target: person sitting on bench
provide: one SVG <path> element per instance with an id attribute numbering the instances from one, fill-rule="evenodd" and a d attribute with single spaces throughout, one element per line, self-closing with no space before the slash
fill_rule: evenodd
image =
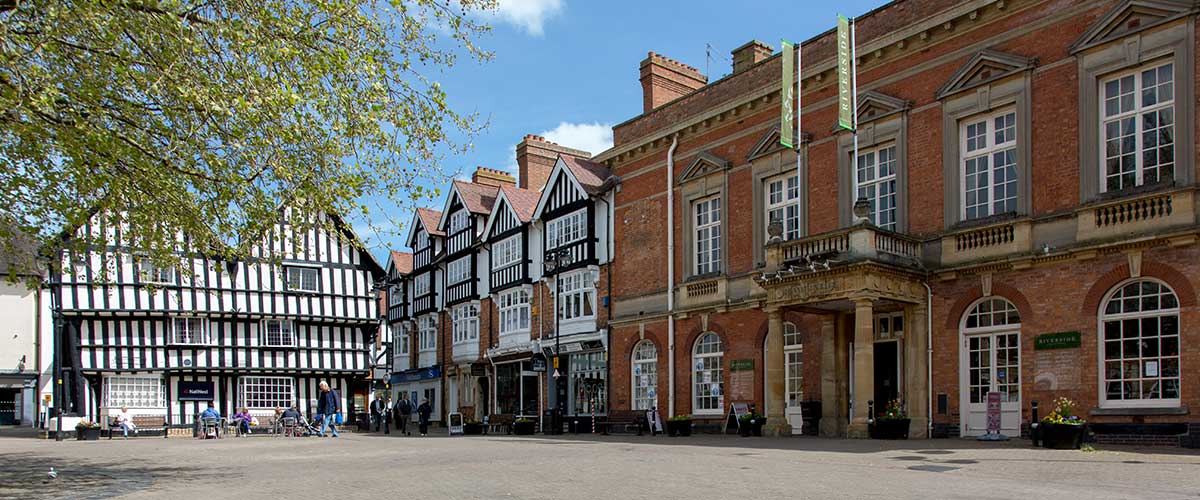
<path id="1" fill-rule="evenodd" d="M 128 435 L 131 430 L 137 435 L 137 427 L 133 422 L 127 407 L 122 406 L 119 412 L 116 413 L 114 417 L 115 423 L 123 430 L 123 437 L 127 439 Z"/>
<path id="2" fill-rule="evenodd" d="M 249 413 L 247 408 L 242 408 L 240 412 L 234 414 L 232 420 L 236 425 L 241 435 L 246 435 L 251 433 L 251 426 L 253 418 Z"/>

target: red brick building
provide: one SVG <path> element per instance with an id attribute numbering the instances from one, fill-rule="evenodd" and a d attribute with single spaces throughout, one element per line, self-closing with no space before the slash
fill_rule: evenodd
<path id="1" fill-rule="evenodd" d="M 1101 440 L 1142 440 L 1191 446 L 1200 432 L 1200 386 L 1191 370 L 1200 365 L 1200 318 L 1195 287 L 1200 276 L 1196 196 L 1196 2 L 1187 1 L 897 1 L 857 18 L 858 157 L 851 132 L 835 128 L 837 95 L 834 31 L 803 42 L 802 139 L 798 153 L 779 146 L 781 56 L 755 41 L 733 51 L 734 73 L 710 84 L 696 69 L 651 52 L 640 66 L 645 112 L 614 127 L 615 146 L 595 157 L 622 180 L 615 191 L 609 384 L 613 409 L 657 408 L 717 424 L 735 402 L 751 402 L 768 414 L 773 431 L 859 436 L 867 432 L 868 402 L 899 401 L 911 417 L 911 436 L 982 434 L 987 393 L 1000 393 L 1003 433 L 1019 434 L 1031 423 L 1031 402 L 1039 401 L 1044 415 L 1057 397 L 1071 398 Z"/>

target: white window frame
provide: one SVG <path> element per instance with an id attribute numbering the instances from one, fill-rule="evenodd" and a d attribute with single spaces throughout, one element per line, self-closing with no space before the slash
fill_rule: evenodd
<path id="1" fill-rule="evenodd" d="M 448 224 L 449 234 L 452 235 L 469 227 L 469 215 L 466 209 L 454 212 L 450 217 Z"/>
<path id="2" fill-rule="evenodd" d="M 691 217 L 693 217 L 694 249 L 695 261 L 693 266 L 694 274 L 699 275 L 721 272 L 722 268 L 722 199 L 720 195 L 694 200 Z"/>
<path id="3" fill-rule="evenodd" d="M 414 280 L 414 297 L 421 297 L 430 293 L 431 285 L 431 272 L 425 272 L 416 276 Z"/>
<path id="4" fill-rule="evenodd" d="M 657 348 L 650 340 L 644 339 L 636 344 L 631 355 L 631 392 L 633 403 L 632 409 L 639 411 L 649 410 L 657 406 L 658 367 Z M 647 377 L 647 384 L 641 384 L 639 379 L 643 376 Z M 654 389 L 654 395 L 651 394 L 650 389 Z"/>
<path id="5" fill-rule="evenodd" d="M 518 234 L 499 241 L 493 244 L 491 254 L 493 270 L 500 270 L 520 263 L 522 258 L 521 235 Z"/>
<path id="6" fill-rule="evenodd" d="M 170 319 L 170 340 L 169 344 L 176 345 L 211 345 L 210 325 L 208 318 L 192 316 L 172 316 Z M 186 325 L 185 332 L 180 331 L 181 324 Z M 187 336 L 181 341 L 181 335 Z"/>
<path id="7" fill-rule="evenodd" d="M 471 278 L 470 267 L 474 259 L 474 255 L 468 255 L 450 262 L 447 266 L 447 285 L 456 285 L 467 281 Z"/>
<path id="8" fill-rule="evenodd" d="M 716 333 L 710 331 L 702 334 L 695 341 L 692 351 L 692 365 L 690 370 L 692 374 L 692 409 L 694 415 L 722 415 L 724 410 L 723 363 L 724 354 L 723 341 Z M 710 389 L 714 384 L 718 387 L 718 395 L 713 395 Z M 703 382 L 705 372 L 709 374 L 709 382 Z M 715 343 L 718 350 L 712 350 L 711 346 Z M 705 347 L 705 351 L 701 353 L 701 347 Z M 702 401 L 711 402 L 702 405 Z M 706 393 L 701 396 L 700 392 Z"/>
<path id="9" fill-rule="evenodd" d="M 172 266 L 159 266 L 147 258 L 138 259 L 138 269 L 140 281 L 144 283 L 164 285 L 171 285 L 175 284 L 175 275 L 176 269 Z"/>
<path id="10" fill-rule="evenodd" d="M 451 309 L 452 327 L 452 337 L 454 345 L 458 345 L 469 344 L 473 342 L 477 342 L 479 337 L 479 307 L 474 302 L 457 306 Z"/>
<path id="11" fill-rule="evenodd" d="M 296 326 L 294 321 L 289 319 L 263 319 L 260 324 L 260 331 L 259 340 L 260 346 L 269 347 L 296 347 L 297 343 L 297 339 Z M 272 342 L 271 328 L 272 324 L 276 324 L 280 330 L 279 334 L 280 342 Z M 283 337 L 286 332 L 286 339 Z"/>
<path id="12" fill-rule="evenodd" d="M 1173 60 L 1160 60 L 1122 71 L 1099 80 L 1097 94 L 1099 125 L 1099 193 L 1110 192 L 1108 168 L 1108 137 L 1107 130 L 1110 124 L 1117 124 L 1119 137 L 1131 135 L 1134 142 L 1132 153 L 1134 179 L 1132 184 L 1119 186 L 1113 191 L 1122 191 L 1145 184 L 1145 123 L 1146 115 L 1168 110 L 1171 117 L 1170 130 L 1171 140 L 1171 161 L 1166 163 L 1170 165 L 1172 172 L 1171 180 L 1179 177 L 1177 151 L 1179 140 L 1176 134 L 1179 114 L 1175 107 L 1176 87 L 1179 81 L 1176 73 L 1178 69 Z M 1152 71 L 1156 73 L 1156 87 L 1163 85 L 1157 81 L 1157 72 L 1169 66 L 1171 70 L 1170 99 L 1158 101 L 1148 107 L 1142 100 L 1145 90 L 1144 73 Z M 1127 110 L 1122 110 L 1120 83 L 1124 78 L 1132 78 L 1131 107 Z M 1118 93 L 1115 101 L 1107 95 L 1106 85 L 1117 81 Z M 1133 119 L 1133 128 L 1128 135 L 1121 132 L 1120 120 Z M 1153 167 L 1158 177 L 1157 182 L 1162 181 L 1162 163 Z M 1117 104 L 1116 114 L 1108 115 L 1108 104 Z M 1166 149 L 1156 145 L 1160 151 Z M 1121 147 L 1118 139 L 1116 146 Z"/>
<path id="13" fill-rule="evenodd" d="M 437 319 L 435 314 L 430 314 L 418 318 L 418 328 L 419 351 L 420 353 L 437 351 Z"/>
<path id="14" fill-rule="evenodd" d="M 1019 166 L 1018 143 L 1019 133 L 1015 108 L 1007 107 L 961 120 L 959 135 L 960 142 L 959 185 L 960 198 L 959 209 L 960 220 L 974 220 L 1019 210 Z M 976 194 L 975 204 L 971 204 L 968 200 L 971 193 Z M 1001 207 L 997 206 L 999 193 L 1004 193 Z M 1005 174 L 1002 182 L 997 182 L 997 172 Z M 1005 162 L 1004 167 L 996 168 L 998 158 Z M 980 176 L 986 176 L 983 187 L 978 185 Z M 967 177 L 974 177 L 976 185 L 972 186 Z M 997 128 L 998 123 L 1003 125 L 999 136 Z M 973 174 L 967 171 L 972 165 L 975 170 Z M 979 201 L 981 193 L 986 200 Z M 1007 175 L 1011 169 L 1011 178 Z M 974 129 L 975 135 L 969 134 Z"/>
<path id="15" fill-rule="evenodd" d="M 293 377 L 277 376 L 255 376 L 242 376 L 238 378 L 238 386 L 237 391 L 239 407 L 261 410 L 290 407 L 295 401 L 295 382 Z M 250 396 L 250 390 L 260 388 L 252 399 Z M 284 392 L 279 389 L 286 386 L 286 399 L 282 398 Z"/>
<path id="16" fill-rule="evenodd" d="M 764 182 L 765 218 L 765 231 L 769 231 L 769 227 L 776 214 L 781 215 L 780 219 L 783 224 L 783 232 L 782 236 L 784 240 L 791 240 L 800 238 L 800 196 L 799 177 L 794 171 L 769 178 Z"/>
<path id="17" fill-rule="evenodd" d="M 557 281 L 559 292 L 556 297 L 558 301 L 557 308 L 560 321 L 564 322 L 589 320 L 595 318 L 596 304 L 596 291 L 590 270 L 584 269 L 578 271 L 562 274 L 557 277 Z"/>
<path id="18" fill-rule="evenodd" d="M 1184 346 L 1182 317 L 1178 294 L 1167 284 L 1159 280 L 1142 277 L 1125 280 L 1114 287 L 1106 293 L 1098 311 L 1098 335 L 1097 342 L 1099 393 L 1099 403 L 1101 408 L 1172 408 L 1181 406 L 1181 396 L 1184 390 L 1183 359 Z M 1105 321 L 1121 321 L 1123 329 L 1125 321 L 1136 320 L 1140 332 L 1142 322 L 1147 319 L 1157 319 L 1160 335 L 1153 338 L 1159 342 L 1158 355 L 1146 357 L 1139 352 L 1139 356 L 1127 358 L 1123 356 L 1116 358 L 1123 364 L 1129 361 L 1137 362 L 1139 373 L 1136 379 L 1140 382 L 1157 378 L 1160 384 L 1165 380 L 1172 378 L 1177 379 L 1176 398 L 1170 398 L 1119 400 L 1109 400 L 1106 386 L 1110 380 L 1107 374 L 1106 348 L 1109 341 Z M 1162 287 L 1160 294 L 1155 297 L 1159 304 L 1168 294 L 1174 298 L 1174 306 L 1149 310 L 1141 310 L 1130 313 L 1123 312 L 1115 313 L 1107 313 L 1108 304 L 1127 286 L 1141 283 L 1155 283 Z M 1161 320 L 1167 317 L 1175 317 L 1175 334 L 1166 336 L 1175 338 L 1176 346 L 1174 356 L 1162 356 L 1161 343 L 1164 337 L 1161 333 Z M 1164 361 L 1175 358 L 1177 372 L 1174 377 L 1163 377 Z M 1147 367 L 1145 363 L 1149 359 L 1157 361 L 1155 376 L 1146 376 Z M 1121 383 L 1127 380 L 1123 373 L 1121 378 L 1114 381 Z M 1123 297 L 1119 300 L 1135 300 L 1130 297 Z M 1122 331 L 1121 344 L 1126 340 Z M 1139 292 L 1138 299 L 1146 297 Z M 1139 345 L 1139 351 L 1145 344 Z"/>
<path id="19" fill-rule="evenodd" d="M 870 204 L 870 210 L 869 217 L 873 224 L 883 229 L 895 231 L 899 217 L 899 184 L 897 180 L 897 172 L 899 165 L 899 160 L 897 156 L 899 149 L 895 142 L 888 142 L 881 145 L 869 148 L 859 152 L 854 164 L 852 173 L 854 182 L 852 205 L 860 198 L 865 198 Z M 890 197 L 892 201 L 890 209 L 891 213 L 891 219 L 880 224 L 880 201 L 886 197 Z M 880 176 L 880 153 L 890 150 L 890 158 L 889 162 L 890 170 L 886 175 Z M 880 186 L 890 184 L 891 191 L 888 195 L 882 194 Z M 861 193 L 874 187 L 874 195 L 868 195 Z M 862 179 L 867 174 L 871 175 L 869 179 Z"/>
<path id="20" fill-rule="evenodd" d="M 103 408 L 117 408 L 126 407 L 132 409 L 166 409 L 165 389 L 162 375 L 111 375 L 104 377 L 103 390 Z M 140 391 L 153 392 L 155 394 L 145 394 L 129 395 Z"/>
<path id="21" fill-rule="evenodd" d="M 586 223 L 587 225 L 587 208 L 583 208 L 569 214 L 551 220 L 546 224 L 547 232 L 547 250 L 551 250 L 583 240 L 587 237 Z"/>
<path id="22" fill-rule="evenodd" d="M 497 300 L 499 320 L 499 335 L 528 334 L 531 328 L 531 310 L 530 291 L 525 288 L 517 288 L 498 293 Z"/>
<path id="23" fill-rule="evenodd" d="M 403 284 L 394 284 L 389 287 L 388 294 L 388 302 L 389 306 L 394 306 L 403 304 Z"/>
<path id="24" fill-rule="evenodd" d="M 1019 405 L 1023 399 L 1023 375 L 1020 368 L 1025 361 L 1021 346 L 1022 319 L 1015 305 L 1010 301 L 998 295 L 979 299 L 971 305 L 963 315 L 960 329 L 962 342 L 960 377 L 962 378 L 960 404 L 966 405 L 986 403 L 987 393 L 991 391 L 994 384 L 998 390 L 1004 386 L 1015 386 L 1017 392 L 1015 397 L 1006 390 L 1000 390 L 1002 403 L 1015 403 Z M 989 337 L 989 356 L 987 370 L 988 384 L 981 394 L 978 401 L 973 401 L 971 391 L 973 387 L 985 388 L 982 384 L 973 385 L 971 381 L 971 362 L 967 359 L 972 353 L 970 342 L 974 337 Z M 1015 349 L 1017 362 L 1013 364 L 1010 356 L 1004 365 L 1000 365 L 999 354 L 1000 349 Z M 1016 337 L 1016 345 L 999 345 L 999 338 L 1004 335 L 1010 335 Z M 999 382 L 1000 370 L 1006 371 L 1004 383 Z"/>
<path id="25" fill-rule="evenodd" d="M 803 357 L 804 351 L 803 336 L 796 324 L 784 321 L 783 325 L 785 372 L 785 390 L 785 407 L 798 407 L 803 400 L 803 376 L 804 362 Z M 799 359 L 793 363 L 793 355 Z"/>
<path id="26" fill-rule="evenodd" d="M 286 286 L 289 291 L 293 291 L 313 293 L 319 292 L 320 286 L 320 269 L 316 267 L 301 266 L 293 265 L 285 265 L 285 280 Z M 306 282 L 311 276 L 311 283 Z"/>

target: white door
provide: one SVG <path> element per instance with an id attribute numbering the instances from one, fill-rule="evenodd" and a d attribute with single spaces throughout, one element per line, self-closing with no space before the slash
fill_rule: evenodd
<path id="1" fill-rule="evenodd" d="M 962 435 L 975 436 L 987 433 L 987 398 L 990 391 L 1000 392 L 1001 410 L 1001 433 L 1010 436 L 1018 436 L 1021 416 L 1020 377 L 1020 336 L 1018 330 L 966 335 L 963 340 L 962 356 L 964 372 L 960 379 L 963 398 Z"/>
<path id="2" fill-rule="evenodd" d="M 802 434 L 802 425 L 801 402 L 803 398 L 803 345 L 785 347 L 785 367 L 786 375 L 785 379 L 786 385 L 787 406 L 785 410 L 785 415 L 794 435 Z"/>

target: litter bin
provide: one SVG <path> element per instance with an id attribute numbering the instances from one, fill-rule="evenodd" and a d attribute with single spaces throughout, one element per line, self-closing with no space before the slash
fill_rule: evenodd
<path id="1" fill-rule="evenodd" d="M 543 433 L 549 435 L 558 435 L 562 433 L 563 424 L 561 414 L 555 409 L 548 410 L 544 410 L 542 418 L 544 423 L 543 428 Z"/>

